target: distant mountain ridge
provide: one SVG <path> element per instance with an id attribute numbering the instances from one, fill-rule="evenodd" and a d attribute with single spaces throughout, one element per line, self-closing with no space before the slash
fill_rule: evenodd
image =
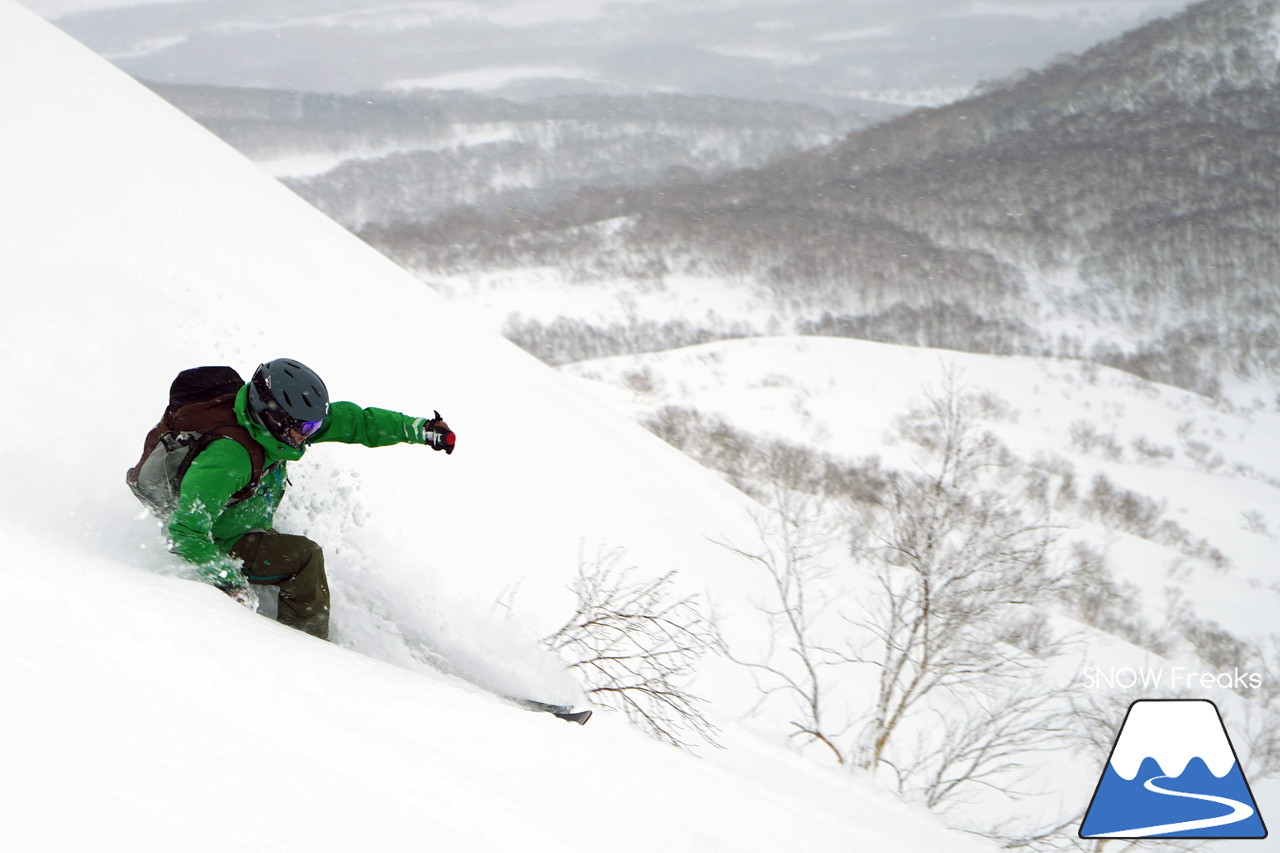
<path id="1" fill-rule="evenodd" d="M 519 102 L 467 92 L 368 93 L 358 96 L 280 90 L 148 83 L 154 91 L 263 166 L 346 227 L 424 222 L 468 205 L 493 214 L 550 207 L 592 187 L 637 187 L 679 180 L 709 180 L 728 171 L 762 165 L 771 159 L 826 144 L 871 121 L 851 114 L 839 116 L 802 104 L 663 94 L 628 96 L 575 95 Z M 886 117 L 899 112 L 885 108 L 877 114 Z"/>
<path id="2" fill-rule="evenodd" d="M 631 95 L 664 92 L 805 103 L 837 112 L 883 104 L 938 104 L 970 92 L 977 82 L 1041 64 L 1060 52 L 1081 50 L 1152 14 L 1182 7 L 1187 0 L 1084 0 L 1026 3 L 1010 0 L 964 3 L 942 0 L 895 3 L 837 0 L 754 0 L 522 3 L 462 0 L 394 4 L 373 0 L 274 0 L 264 3 L 218 0 L 160 4 L 145 0 L 25 0 L 77 38 L 136 77 L 174 82 L 354 93 L 422 88 L 465 88 L 520 100 L 566 94 Z"/>
<path id="3" fill-rule="evenodd" d="M 617 193 L 586 193 L 542 218 L 512 220 L 460 217 L 423 229 L 367 229 L 364 237 L 425 274 L 445 274 L 467 267 L 560 266 L 579 281 L 637 278 L 662 283 L 677 277 L 720 277 L 765 294 L 799 330 L 988 351 L 1090 357 L 1149 378 L 1215 393 L 1222 379 L 1274 376 L 1280 371 L 1280 247 L 1280 102 L 1277 98 L 1277 0 L 1208 0 L 1071 58 L 950 106 L 922 110 L 851 135 L 836 144 L 709 183 Z"/>
<path id="4" fill-rule="evenodd" d="M 978 96 L 943 108 L 919 111 L 897 122 L 837 145 L 814 163 L 825 164 L 818 174 L 846 177 L 882 166 L 919 162 L 936 153 L 989 144 L 1006 134 L 1031 130 L 1044 123 L 1088 112 L 1142 113 L 1167 100 L 1190 104 L 1225 92 L 1273 87 L 1277 81 L 1277 7 L 1274 0 L 1204 0 L 1176 16 L 1152 22 L 1083 53 L 1010 80 L 990 83 Z M 908 140 L 916 144 L 909 150 L 900 144 Z"/>

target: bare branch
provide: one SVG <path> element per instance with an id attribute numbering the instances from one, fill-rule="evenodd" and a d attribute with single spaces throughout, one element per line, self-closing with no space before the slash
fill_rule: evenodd
<path id="1" fill-rule="evenodd" d="M 777 487 L 774 494 L 775 511 L 754 516 L 761 543 L 758 550 L 750 551 L 721 541 L 720 545 L 764 570 L 772 583 L 770 602 L 755 605 L 769 622 L 770 649 L 763 660 L 741 660 L 722 642 L 722 651 L 728 658 L 754 671 L 763 699 L 783 693 L 791 697 L 794 716 L 790 723 L 791 737 L 823 745 L 839 765 L 847 764 L 848 758 L 838 744 L 848 725 L 832 726 L 828 719 L 829 668 L 848 662 L 842 655 L 815 640 L 815 625 L 832 600 L 819 594 L 818 586 L 829 574 L 820 557 L 835 540 L 836 528 L 824 522 L 826 505 L 821 499 Z"/>
<path id="2" fill-rule="evenodd" d="M 581 557 L 573 588 L 578 597 L 575 613 L 544 642 L 584 676 L 592 701 L 621 711 L 653 737 L 681 748 L 690 748 L 697 742 L 715 743 L 716 730 L 701 711 L 702 701 L 686 689 L 700 659 L 718 646 L 712 628 L 702 614 L 697 596 L 677 597 L 673 594 L 674 570 L 656 579 L 632 583 L 627 580 L 630 569 L 617 570 L 621 552 L 598 553 L 593 562 Z"/>

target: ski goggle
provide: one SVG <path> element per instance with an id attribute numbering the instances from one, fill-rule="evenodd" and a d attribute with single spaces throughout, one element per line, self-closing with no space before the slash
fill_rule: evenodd
<path id="1" fill-rule="evenodd" d="M 300 421 L 290 417 L 280 409 L 267 407 L 258 413 L 259 420 L 275 437 L 288 443 L 292 444 L 288 439 L 291 431 L 297 431 L 304 439 L 309 438 L 319 431 L 323 425 L 324 421 Z"/>

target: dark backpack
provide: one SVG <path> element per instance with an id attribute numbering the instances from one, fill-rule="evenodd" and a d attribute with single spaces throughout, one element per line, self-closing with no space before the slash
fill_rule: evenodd
<path id="1" fill-rule="evenodd" d="M 198 454 L 215 439 L 225 437 L 237 441 L 249 452 L 252 468 L 251 481 L 232 496 L 231 503 L 245 499 L 255 491 L 261 477 L 265 458 L 264 449 L 237 420 L 234 408 L 234 398 L 245 382 L 233 368 L 222 366 L 205 366 L 182 371 L 171 384 L 169 403 L 160 422 L 148 433 L 139 462 L 126 473 L 126 481 L 136 497 L 156 515 L 166 518 L 176 506 L 183 476 Z"/>

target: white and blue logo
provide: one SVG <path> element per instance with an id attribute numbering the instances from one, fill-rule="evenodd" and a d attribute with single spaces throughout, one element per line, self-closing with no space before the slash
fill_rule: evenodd
<path id="1" fill-rule="evenodd" d="M 1215 703 L 1207 700 L 1141 700 L 1131 704 L 1078 835 L 1083 838 L 1150 838 L 1261 839 L 1268 834 Z"/>

